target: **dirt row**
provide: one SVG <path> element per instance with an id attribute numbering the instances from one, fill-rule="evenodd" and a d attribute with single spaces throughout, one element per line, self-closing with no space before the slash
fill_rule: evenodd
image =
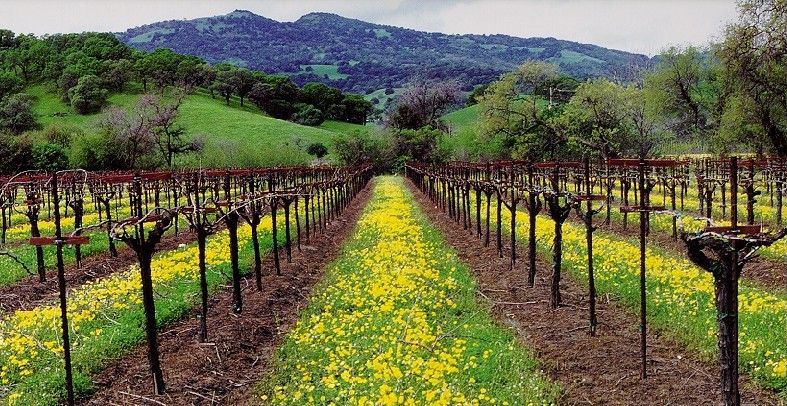
<path id="1" fill-rule="evenodd" d="M 479 289 L 477 293 L 480 299 L 489 303 L 493 315 L 499 323 L 513 329 L 526 346 L 532 349 L 546 375 L 560 383 L 564 391 L 559 403 L 569 405 L 704 405 L 720 403 L 719 381 L 716 364 L 701 361 L 678 344 L 652 331 L 648 335 L 648 379 L 640 380 L 639 333 L 637 316 L 606 296 L 600 298 L 597 308 L 599 323 L 596 336 L 592 338 L 587 331 L 587 306 L 584 288 L 569 277 L 564 278 L 561 287 L 564 304 L 556 310 L 549 308 L 550 266 L 539 260 L 535 289 L 526 287 L 526 258 L 521 258 L 515 269 L 511 270 L 509 252 L 500 258 L 494 243 L 484 248 L 483 241 L 471 236 L 423 195 L 411 182 L 407 183 L 429 218 L 442 232 L 448 244 L 455 248 L 461 260 L 471 268 Z M 775 394 L 757 387 L 747 379 L 742 378 L 742 402 L 751 405 L 779 405 Z M 523 246 L 518 251 L 522 256 L 527 254 Z"/>
<path id="2" fill-rule="evenodd" d="M 282 260 L 282 276 L 275 276 L 272 255 L 265 258 L 264 267 L 263 291 L 257 292 L 252 281 L 243 281 L 243 313 L 237 316 L 231 312 L 231 286 L 223 286 L 211 299 L 208 320 L 209 343 L 197 343 L 196 336 L 198 323 L 196 319 L 198 312 L 196 308 L 185 318 L 166 327 L 159 337 L 161 356 L 167 387 L 166 395 L 154 396 L 149 371 L 145 346 L 139 346 L 109 365 L 92 380 L 97 391 L 91 396 L 78 402 L 82 405 L 231 405 L 260 404 L 254 399 L 253 386 L 261 380 L 269 366 L 275 349 L 297 320 L 301 309 L 307 304 L 313 287 L 321 279 L 327 264 L 337 257 L 344 243 L 349 237 L 371 193 L 371 184 L 360 193 L 344 212 L 341 218 L 328 225 L 323 234 L 314 236 L 309 244 L 304 243 L 300 252 L 294 248 L 292 264 Z"/>

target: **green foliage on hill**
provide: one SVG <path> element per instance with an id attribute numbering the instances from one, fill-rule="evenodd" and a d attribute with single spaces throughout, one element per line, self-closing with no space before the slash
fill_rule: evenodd
<path id="1" fill-rule="evenodd" d="M 651 63 L 647 56 L 551 38 L 520 38 L 502 35 L 452 35 L 422 32 L 398 27 L 379 25 L 326 13 L 310 13 L 293 22 L 280 22 L 245 11 L 237 10 L 226 15 L 186 20 L 164 21 L 130 29 L 117 35 L 121 40 L 135 48 L 150 51 L 159 48 L 169 48 L 177 52 L 198 56 L 211 63 L 227 62 L 271 73 L 287 73 L 299 86 L 311 81 L 319 81 L 346 91 L 365 93 L 387 88 L 401 88 L 414 76 L 424 76 L 428 79 L 455 78 L 466 91 L 478 84 L 487 83 L 497 79 L 501 73 L 512 70 L 526 60 L 541 60 L 557 64 L 564 73 L 580 78 L 603 76 L 625 77 L 636 74 L 636 70 Z"/>
<path id="2" fill-rule="evenodd" d="M 306 152 L 310 144 L 321 143 L 329 147 L 329 153 L 326 159 L 333 159 L 331 154 L 334 138 L 357 131 L 369 132 L 372 127 L 335 121 L 326 121 L 319 128 L 305 126 L 263 115 L 255 106 L 248 105 L 241 107 L 237 98 L 232 99 L 228 107 L 220 98 L 212 99 L 207 92 L 198 92 L 186 97 L 181 107 L 178 120 L 187 130 L 187 140 L 201 135 L 206 143 L 202 152 L 181 156 L 176 162 L 176 166 L 205 167 L 252 166 L 305 164 L 315 159 Z M 96 132 L 103 115 L 99 113 L 84 115 L 77 114 L 70 105 L 63 102 L 54 90 L 54 85 L 39 84 L 26 88 L 24 92 L 34 97 L 33 111 L 44 129 L 27 135 L 35 140 L 42 139 L 47 128 L 63 128 L 83 134 L 90 134 Z M 140 86 L 134 85 L 127 92 L 112 94 L 106 103 L 110 106 L 130 110 L 142 95 Z"/>

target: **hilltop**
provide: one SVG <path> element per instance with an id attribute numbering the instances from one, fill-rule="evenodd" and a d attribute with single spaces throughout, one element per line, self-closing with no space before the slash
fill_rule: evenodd
<path id="1" fill-rule="evenodd" d="M 564 72 L 580 78 L 601 76 L 610 77 L 629 77 L 640 68 L 653 62 L 647 56 L 554 38 L 521 38 L 504 35 L 452 35 L 419 31 L 398 27 L 371 23 L 327 13 L 309 13 L 293 22 L 280 22 L 240 9 L 224 15 L 186 20 L 171 20 L 140 26 L 115 35 L 133 48 L 150 51 L 160 48 L 169 48 L 176 52 L 198 56 L 210 63 L 230 63 L 270 73 L 286 73 L 298 84 L 313 81 L 319 81 L 346 91 L 368 94 L 383 89 L 402 88 L 414 75 L 425 75 L 431 78 L 454 78 L 468 91 L 473 85 L 489 82 L 527 60 L 543 60 L 558 64 Z"/>

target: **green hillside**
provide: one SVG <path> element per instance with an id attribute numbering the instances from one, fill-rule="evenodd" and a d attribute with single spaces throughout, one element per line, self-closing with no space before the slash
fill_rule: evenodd
<path id="1" fill-rule="evenodd" d="M 454 111 L 443 116 L 443 120 L 448 124 L 450 131 L 448 135 L 444 136 L 441 142 L 441 147 L 446 150 L 451 151 L 452 159 L 474 159 L 483 154 L 488 150 L 486 144 L 478 143 L 478 128 L 479 107 L 477 104 Z"/>
<path id="2" fill-rule="evenodd" d="M 201 166 L 208 167 L 303 164 L 314 160 L 305 151 L 311 143 L 320 142 L 331 148 L 333 139 L 340 133 L 350 133 L 357 130 L 368 131 L 368 127 L 348 123 L 327 121 L 317 128 L 299 125 L 291 122 L 268 117 L 250 103 L 240 108 L 238 100 L 231 100 L 230 106 L 225 105 L 220 98 L 213 99 L 207 92 L 198 92 L 187 97 L 181 107 L 179 121 L 185 128 L 189 137 L 200 136 L 206 140 L 203 152 L 184 156 L 177 161 L 178 166 Z M 43 127 L 55 123 L 78 125 L 88 133 L 95 132 L 102 113 L 87 115 L 76 114 L 70 106 L 63 103 L 51 85 L 36 85 L 27 88 L 25 92 L 36 97 L 34 110 Z M 129 92 L 110 95 L 108 105 L 131 109 L 141 94 L 141 89 L 132 88 Z"/>
<path id="3" fill-rule="evenodd" d="M 479 116 L 479 105 L 477 104 L 460 109 L 447 114 L 443 118 L 452 128 L 453 130 L 457 131 L 469 126 L 473 126 L 477 123 Z"/>

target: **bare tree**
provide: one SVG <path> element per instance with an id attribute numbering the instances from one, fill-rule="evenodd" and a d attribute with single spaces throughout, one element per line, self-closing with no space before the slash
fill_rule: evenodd
<path id="1" fill-rule="evenodd" d="M 201 150 L 205 142 L 201 137 L 190 140 L 185 139 L 185 128 L 177 123 L 179 110 L 187 93 L 177 93 L 174 98 L 174 102 L 166 103 L 162 98 L 155 95 L 144 95 L 138 103 L 138 110 L 145 113 L 149 118 L 149 130 L 160 152 L 168 167 L 172 167 L 175 155 L 190 152 Z"/>
<path id="2" fill-rule="evenodd" d="M 174 96 L 174 102 L 168 103 L 158 95 L 146 94 L 141 97 L 132 111 L 128 112 L 118 108 L 110 108 L 104 117 L 101 126 L 110 137 L 109 141 L 118 160 L 118 166 L 124 168 L 136 168 L 143 157 L 153 153 L 158 150 L 168 166 L 172 166 L 176 155 L 188 152 L 201 150 L 204 144 L 202 137 L 185 140 L 185 130 L 177 121 L 179 109 L 183 102 L 186 93 L 179 93 Z"/>
<path id="3" fill-rule="evenodd" d="M 447 109 L 459 101 L 460 95 L 460 89 L 458 83 L 454 81 L 438 81 L 418 80 L 408 87 L 399 98 L 393 110 L 387 117 L 387 126 L 398 129 L 417 129 L 427 126 L 443 130 L 447 128 L 440 118 Z"/>

